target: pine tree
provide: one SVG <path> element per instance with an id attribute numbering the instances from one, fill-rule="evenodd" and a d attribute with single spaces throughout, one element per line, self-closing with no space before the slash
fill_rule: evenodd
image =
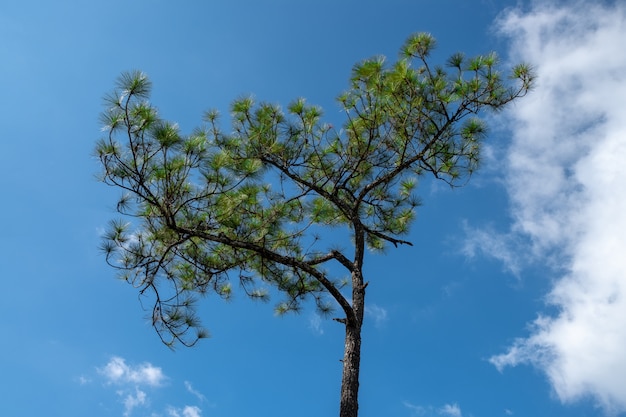
<path id="1" fill-rule="evenodd" d="M 196 296 L 211 292 L 228 299 L 235 280 L 252 299 L 268 299 L 268 287 L 283 297 L 276 307 L 278 312 L 298 311 L 306 300 L 312 300 L 322 313 L 339 310 L 337 321 L 346 327 L 340 407 L 340 417 L 357 417 L 361 338 L 368 281 L 362 271 L 367 251 L 412 244 L 405 239 L 419 203 L 414 191 L 419 177 L 429 174 L 454 186 L 464 185 L 478 165 L 482 139 L 486 133 L 485 123 L 478 117 L 486 110 L 498 110 L 527 93 L 533 84 L 533 73 L 527 65 L 514 66 L 509 82 L 499 74 L 496 54 L 467 58 L 462 54 L 453 54 L 444 66 L 431 66 L 427 60 L 436 43 L 431 35 L 422 33 L 411 36 L 402 47 L 398 61 L 389 66 L 382 57 L 371 58 L 354 66 L 348 90 L 337 97 L 346 119 L 339 131 L 323 121 L 323 111 L 299 98 L 284 108 L 246 98 L 237 99 L 231 105 L 232 129 L 222 131 L 217 110 L 206 113 L 203 127 L 183 136 L 176 125 L 160 118 L 155 107 L 148 102 L 152 83 L 141 71 L 122 74 L 113 93 L 106 98 L 107 107 L 102 117 L 109 135 L 97 143 L 96 152 L 102 164 L 102 181 L 125 191 L 116 208 L 126 219 L 112 221 L 102 243 L 107 262 L 141 293 L 153 295 L 152 322 L 162 340 L 170 346 L 178 342 L 189 346 L 207 335 L 194 312 Z M 339 250 L 326 228 L 344 228 L 353 237 L 350 250 Z M 349 276 L 347 282 L 329 273 L 331 262 L 343 268 Z"/>

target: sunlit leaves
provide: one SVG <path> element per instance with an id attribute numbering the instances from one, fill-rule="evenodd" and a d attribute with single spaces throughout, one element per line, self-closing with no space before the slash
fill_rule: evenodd
<path id="1" fill-rule="evenodd" d="M 125 72 L 121 74 L 116 83 L 116 86 L 121 93 L 122 96 L 127 97 L 133 96 L 142 99 L 148 98 L 150 94 L 152 86 L 151 82 L 145 73 L 135 70 L 136 71 Z"/>
<path id="2" fill-rule="evenodd" d="M 205 151 L 206 152 L 209 145 L 206 131 L 197 130 L 187 139 L 183 140 L 182 145 L 182 152 L 191 157 L 202 157 Z"/>
<path id="3" fill-rule="evenodd" d="M 103 236 L 105 240 L 117 243 L 123 245 L 128 242 L 129 238 L 127 233 L 130 223 L 119 220 L 110 221 L 106 232 Z"/>
<path id="4" fill-rule="evenodd" d="M 216 123 L 219 118 L 219 111 L 215 109 L 210 109 L 212 110 L 209 110 L 204 113 L 203 120 L 210 123 Z"/>
<path id="5" fill-rule="evenodd" d="M 116 142 L 110 142 L 102 139 L 98 140 L 96 145 L 95 150 L 96 155 L 100 158 L 119 157 L 121 150 L 120 145 Z"/>
<path id="6" fill-rule="evenodd" d="M 312 221 L 323 225 L 332 226 L 339 224 L 342 220 L 340 214 L 337 210 L 336 206 L 326 199 L 320 197 L 313 199 L 310 205 L 310 216 Z"/>
<path id="7" fill-rule="evenodd" d="M 171 147 L 177 144 L 181 143 L 182 139 L 179 134 L 177 125 L 165 122 L 157 125 L 152 128 L 151 134 L 154 138 L 162 147 L 166 148 Z"/>
<path id="8" fill-rule="evenodd" d="M 520 81 L 524 87 L 529 88 L 529 89 L 533 87 L 533 83 L 536 77 L 532 67 L 527 64 L 519 64 L 513 67 L 511 77 L 512 79 Z M 513 94 L 516 90 L 512 90 Z"/>
<path id="9" fill-rule="evenodd" d="M 250 97 L 246 97 L 235 100 L 231 105 L 231 111 L 233 115 L 243 115 L 248 114 L 254 104 L 254 100 Z"/>
<path id="10" fill-rule="evenodd" d="M 295 115 L 302 116 L 303 116 L 306 108 L 306 104 L 305 99 L 301 98 L 298 99 L 290 103 L 287 108 L 289 112 Z"/>
<path id="11" fill-rule="evenodd" d="M 436 40 L 431 34 L 425 33 L 416 33 L 418 34 L 411 35 L 405 42 L 401 49 L 401 57 L 408 59 L 415 57 L 418 57 L 424 60 L 436 46 Z"/>
<path id="12" fill-rule="evenodd" d="M 379 84 L 384 70 L 384 63 L 385 61 L 383 57 L 377 57 L 379 58 L 368 59 L 354 66 L 352 73 L 352 80 L 354 85 L 361 83 L 367 88 L 373 88 Z"/>
<path id="13" fill-rule="evenodd" d="M 464 122 L 460 131 L 461 136 L 468 141 L 477 141 L 481 139 L 486 133 L 486 126 L 483 120 L 476 118 L 469 118 Z"/>
<path id="14" fill-rule="evenodd" d="M 458 69 L 460 71 L 464 70 L 463 69 L 463 64 L 465 59 L 465 55 L 461 52 L 457 52 L 449 57 L 447 63 L 449 67 L 453 67 Z"/>
<path id="15" fill-rule="evenodd" d="M 112 108 L 107 111 L 102 113 L 100 117 L 100 120 L 103 125 L 103 130 L 114 131 L 120 128 L 124 127 L 125 114 L 119 111 L 118 112 L 116 108 Z"/>
<path id="16" fill-rule="evenodd" d="M 386 244 L 385 240 L 380 237 L 373 234 L 367 234 L 366 237 L 366 244 L 368 249 L 374 252 L 380 252 L 384 250 L 386 246 Z"/>
<path id="17" fill-rule="evenodd" d="M 407 198 L 411 196 L 417 184 L 415 178 L 409 178 L 411 177 L 404 179 L 400 184 L 399 190 L 398 190 L 400 197 L 405 198 Z"/>

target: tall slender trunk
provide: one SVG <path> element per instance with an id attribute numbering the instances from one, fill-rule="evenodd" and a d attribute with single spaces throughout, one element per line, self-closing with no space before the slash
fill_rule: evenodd
<path id="1" fill-rule="evenodd" d="M 365 293 L 365 288 L 360 271 L 353 275 L 353 307 L 354 315 L 352 320 L 346 320 L 345 325 L 346 330 L 345 337 L 345 346 L 344 351 L 340 406 L 340 417 L 358 417 L 358 399 L 361 343 L 361 332 L 363 320 Z"/>
<path id="2" fill-rule="evenodd" d="M 361 339 L 361 332 L 360 328 L 346 323 L 345 347 L 343 363 L 343 370 L 341 390 L 340 411 L 340 417 L 358 417 L 358 401 L 359 379 Z"/>

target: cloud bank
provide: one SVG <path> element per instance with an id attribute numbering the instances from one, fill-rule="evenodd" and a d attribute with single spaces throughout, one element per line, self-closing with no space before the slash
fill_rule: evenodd
<path id="1" fill-rule="evenodd" d="M 498 28 L 511 40 L 512 59 L 534 64 L 539 77 L 536 91 L 514 105 L 509 114 L 513 136 L 507 159 L 506 184 L 510 198 L 514 223 L 510 237 L 530 240 L 529 256 L 546 263 L 557 277 L 546 299 L 554 314 L 540 315 L 532 325 L 529 336 L 516 340 L 505 352 L 490 359 L 500 369 L 525 363 L 534 365 L 546 374 L 561 402 L 571 402 L 590 396 L 609 414 L 626 411 L 626 348 L 626 192 L 626 24 L 626 6 L 580 2 L 538 2 L 529 10 L 510 10 L 501 17 Z M 488 241 L 499 260 L 514 262 L 506 249 Z M 489 251 L 489 244 L 481 249 Z M 512 270 L 520 264 L 512 263 Z"/>

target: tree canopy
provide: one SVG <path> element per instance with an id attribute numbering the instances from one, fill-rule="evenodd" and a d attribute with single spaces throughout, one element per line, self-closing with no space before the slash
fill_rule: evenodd
<path id="1" fill-rule="evenodd" d="M 306 300 L 312 300 L 322 313 L 339 310 L 336 320 L 346 325 L 346 346 L 342 387 L 341 416 L 356 416 L 361 325 L 363 321 L 366 282 L 362 268 L 366 251 L 411 243 L 405 239 L 420 203 L 415 194 L 418 179 L 427 173 L 454 186 L 463 185 L 479 165 L 481 143 L 487 132 L 481 113 L 485 110 L 498 110 L 529 91 L 534 75 L 527 65 L 514 66 L 508 78 L 499 73 L 497 56 L 493 53 L 469 58 L 460 53 L 452 55 L 443 66 L 434 66 L 428 62 L 436 42 L 430 34 L 421 33 L 410 36 L 401 48 L 398 60 L 392 64 L 377 56 L 354 65 L 347 90 L 336 97 L 346 119 L 339 129 L 324 121 L 322 110 L 300 98 L 283 107 L 246 98 L 235 99 L 230 107 L 231 129 L 223 130 L 218 110 L 205 113 L 203 126 L 184 136 L 177 125 L 162 119 L 149 100 L 151 84 L 147 76 L 138 71 L 121 74 L 114 91 L 106 99 L 106 109 L 101 116 L 109 135 L 97 142 L 96 151 L 102 166 L 101 180 L 125 191 L 116 207 L 125 218 L 112 221 L 102 243 L 107 261 L 142 294 L 151 294 L 153 324 L 164 343 L 191 345 L 206 335 L 193 309 L 197 296 L 211 292 L 229 299 L 235 282 L 252 298 L 266 300 L 272 290 L 282 294 L 276 308 L 278 312 L 299 311 Z M 338 248 L 327 228 L 343 228 L 352 236 L 352 247 L 347 251 Z M 344 268 L 348 279 L 329 273 L 331 262 Z"/>

